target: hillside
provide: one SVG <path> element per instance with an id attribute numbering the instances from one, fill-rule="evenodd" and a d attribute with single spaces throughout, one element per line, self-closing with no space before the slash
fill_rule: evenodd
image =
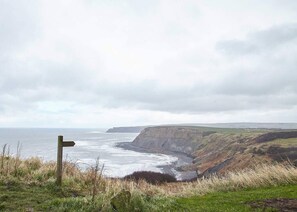
<path id="1" fill-rule="evenodd" d="M 213 173 L 219 173 L 223 174 L 227 171 L 240 169 L 253 166 L 258 163 L 278 161 L 276 162 L 284 162 L 289 160 L 293 164 L 297 165 L 297 131 L 292 130 L 260 129 L 230 129 L 202 127 L 188 127 L 166 126 L 150 127 L 143 130 L 135 139 L 131 144 L 135 146 L 152 152 L 179 153 L 185 154 L 193 158 L 193 163 L 185 166 L 179 167 L 179 170 L 196 171 L 201 176 L 207 176 Z"/>

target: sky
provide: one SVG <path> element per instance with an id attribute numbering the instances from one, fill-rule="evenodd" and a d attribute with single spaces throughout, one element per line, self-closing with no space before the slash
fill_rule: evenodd
<path id="1" fill-rule="evenodd" d="M 105 128 L 117 126 L 128 126 L 187 123 L 260 122 L 297 122 L 297 0 L 291 0 L 151 0 L 147 1 L 131 0 L 46 0 L 42 1 L 28 0 L 0 0 L 0 127 L 82 127 Z"/>

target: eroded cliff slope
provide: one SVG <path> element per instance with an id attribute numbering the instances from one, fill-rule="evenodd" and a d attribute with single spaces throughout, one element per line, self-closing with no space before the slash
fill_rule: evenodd
<path id="1" fill-rule="evenodd" d="M 200 127 L 188 127 L 166 126 L 150 127 L 143 130 L 135 139 L 132 144 L 135 146 L 154 152 L 166 152 L 187 154 L 193 158 L 193 163 L 179 168 L 182 170 L 195 170 L 202 176 L 206 176 L 212 173 L 223 173 L 229 170 L 240 169 L 252 166 L 258 163 L 275 161 L 282 162 L 287 162 L 288 160 L 292 163 L 297 164 L 297 131 L 280 131 L 264 129 L 227 129 Z"/>
<path id="2" fill-rule="evenodd" d="M 188 155 L 192 155 L 192 154 L 201 144 L 203 137 L 214 132 L 206 132 L 202 130 L 199 130 L 195 128 L 185 127 L 175 127 L 171 126 L 169 127 L 163 126 L 161 127 L 150 127 L 145 129 L 137 136 L 133 142 L 133 145 L 154 151 L 161 152 L 166 151 L 183 153 Z"/>

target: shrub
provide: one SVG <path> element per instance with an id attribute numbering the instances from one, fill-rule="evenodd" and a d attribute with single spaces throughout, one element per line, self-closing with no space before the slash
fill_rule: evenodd
<path id="1" fill-rule="evenodd" d="M 36 157 L 32 157 L 24 161 L 24 163 L 27 167 L 28 169 L 32 171 L 40 169 L 43 164 L 42 160 L 40 158 Z"/>
<path id="2" fill-rule="evenodd" d="M 154 185 L 169 182 L 175 182 L 177 181 L 175 177 L 168 174 L 158 173 L 159 172 L 145 171 L 138 171 L 124 177 L 123 179 L 128 180 L 132 180 L 137 182 L 141 180 L 145 180 L 147 182 Z"/>

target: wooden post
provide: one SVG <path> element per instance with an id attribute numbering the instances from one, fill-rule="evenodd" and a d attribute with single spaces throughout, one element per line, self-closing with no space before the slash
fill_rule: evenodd
<path id="1" fill-rule="evenodd" d="M 62 165 L 63 149 L 63 136 L 59 135 L 61 136 L 58 136 L 58 141 L 57 158 L 57 165 L 56 178 L 56 182 L 58 186 L 61 186 L 62 180 Z"/>
<path id="2" fill-rule="evenodd" d="M 74 141 L 63 141 L 63 137 L 61 134 L 59 137 L 58 135 L 58 140 L 57 157 L 57 162 L 56 179 L 56 184 L 59 186 L 61 186 L 62 182 L 62 167 L 63 151 L 63 147 L 72 147 L 76 144 L 75 143 Z"/>

